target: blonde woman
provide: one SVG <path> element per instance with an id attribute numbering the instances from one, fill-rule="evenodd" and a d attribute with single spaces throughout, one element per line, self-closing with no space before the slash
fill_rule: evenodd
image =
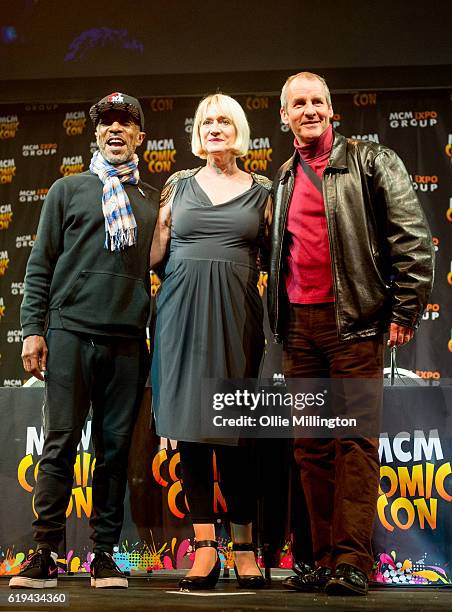
<path id="1" fill-rule="evenodd" d="M 212 465 L 214 449 L 221 478 L 221 486 L 228 508 L 237 578 L 241 587 L 258 589 L 266 584 L 256 563 L 252 543 L 252 525 L 256 503 L 254 459 L 251 447 L 244 443 L 235 446 L 205 443 L 200 432 L 203 379 L 236 379 L 257 377 L 264 347 L 263 309 L 257 286 L 259 274 L 256 263 L 271 217 L 270 181 L 264 177 L 244 172 L 237 166 L 237 158 L 247 153 L 250 133 L 245 113 L 237 100 L 222 94 L 214 94 L 202 100 L 195 114 L 192 137 L 192 153 L 207 161 L 203 167 L 178 172 L 169 178 L 163 190 L 160 211 L 151 254 L 151 267 L 161 264 L 162 287 L 157 299 L 156 337 L 152 367 L 153 405 L 158 435 L 179 441 L 183 484 L 193 523 L 196 549 L 193 567 L 180 583 L 181 588 L 193 590 L 213 588 L 218 580 L 220 568 L 214 527 Z"/>

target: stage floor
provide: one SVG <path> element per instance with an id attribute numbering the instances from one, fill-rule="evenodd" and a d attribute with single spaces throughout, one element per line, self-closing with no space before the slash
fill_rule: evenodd
<path id="1" fill-rule="evenodd" d="M 221 578 L 215 590 L 192 594 L 178 591 L 177 580 L 185 573 L 181 571 L 165 572 L 155 572 L 151 575 L 129 577 L 129 589 L 91 589 L 88 575 L 59 577 L 58 588 L 45 590 L 8 589 L 8 578 L 0 577 L 0 610 L 60 610 L 68 609 L 72 612 L 92 611 L 105 612 L 134 610 L 132 612 L 170 610 L 174 612 L 201 610 L 218 612 L 265 611 L 300 611 L 307 612 L 325 610 L 349 612 L 357 610 L 403 612 L 430 612 L 434 610 L 452 611 L 452 588 L 375 587 L 371 589 L 367 597 L 328 597 L 324 595 L 306 594 L 287 591 L 281 587 L 281 580 L 290 573 L 276 570 L 270 587 L 260 591 L 241 591 L 234 578 Z M 19 600 L 21 595 L 44 594 L 65 595 L 66 604 L 48 604 L 42 602 L 8 603 L 8 597 L 12 595 Z"/>

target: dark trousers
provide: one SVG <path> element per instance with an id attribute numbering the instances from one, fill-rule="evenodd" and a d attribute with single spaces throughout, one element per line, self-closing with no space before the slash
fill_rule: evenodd
<path id="1" fill-rule="evenodd" d="M 251 445 L 245 445 L 236 447 L 187 442 L 179 442 L 180 457 L 184 490 L 190 510 L 191 519 L 194 524 L 205 523 L 215 523 L 217 517 L 214 512 L 213 450 L 215 451 L 216 463 L 220 476 L 220 484 L 228 509 L 228 516 L 231 522 L 244 525 L 253 521 L 256 513 L 256 502 L 257 498 L 256 487 L 255 453 Z"/>
<path id="2" fill-rule="evenodd" d="M 96 463 L 92 479 L 92 495 L 93 509 L 90 521 L 94 550 L 110 552 L 119 540 L 123 519 L 123 505 L 127 479 L 127 463 L 131 437 L 148 372 L 149 358 L 144 340 L 90 336 L 52 328 L 47 334 L 48 356 L 44 411 L 45 440 L 39 467 L 34 504 L 37 517 L 33 523 L 35 540 L 39 547 L 49 547 L 56 552 L 63 537 L 65 525 L 65 515 L 72 489 L 74 464 L 83 427 L 91 406 L 92 410 L 92 434 Z"/>
<path id="3" fill-rule="evenodd" d="M 378 438 L 361 436 L 354 438 L 300 438 L 295 440 L 294 449 L 295 459 L 300 469 L 301 480 L 310 517 L 313 553 L 316 564 L 333 568 L 341 563 L 350 563 L 365 572 L 370 572 L 373 563 L 371 540 L 376 509 L 379 479 Z M 294 378 L 314 378 L 349 379 L 354 378 L 383 379 L 383 339 L 381 335 L 353 341 L 342 341 L 338 339 L 333 304 L 317 304 L 313 305 L 291 305 L 283 357 L 283 369 L 286 376 Z M 360 405 L 360 415 L 374 417 L 381 414 L 382 396 L 382 382 L 372 386 L 373 392 L 369 395 L 369 387 L 363 384 L 362 397 L 359 397 L 359 388 L 355 389 L 353 401 Z"/>

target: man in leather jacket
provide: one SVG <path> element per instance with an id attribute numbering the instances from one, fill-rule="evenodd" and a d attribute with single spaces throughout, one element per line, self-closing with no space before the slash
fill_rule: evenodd
<path id="1" fill-rule="evenodd" d="M 383 365 L 383 333 L 389 332 L 388 346 L 394 347 L 408 343 L 419 323 L 431 289 L 433 274 L 433 250 L 430 232 L 405 167 L 395 152 L 379 144 L 347 139 L 333 130 L 330 123 L 333 113 L 328 86 L 320 76 L 305 71 L 288 78 L 281 94 L 281 119 L 294 133 L 295 154 L 279 169 L 274 182 L 274 209 L 268 294 L 270 323 L 276 340 L 283 343 L 283 371 L 288 378 L 372 379 L 376 382 L 369 397 L 369 386 L 363 383 L 361 392 L 355 389 L 353 401 L 362 408 L 360 416 L 378 417 L 381 409 Z M 371 541 L 379 480 L 378 438 L 364 435 L 354 438 L 299 438 L 295 440 L 295 453 L 310 517 L 315 570 L 286 579 L 285 587 L 301 591 L 324 591 L 329 594 L 366 594 L 368 578 L 372 565 Z"/>

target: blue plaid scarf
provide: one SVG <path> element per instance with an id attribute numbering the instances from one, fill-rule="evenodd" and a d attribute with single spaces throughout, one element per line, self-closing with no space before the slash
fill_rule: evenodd
<path id="1" fill-rule="evenodd" d="M 100 152 L 96 150 L 90 162 L 90 171 L 98 176 L 103 184 L 102 206 L 105 219 L 105 226 L 106 236 L 104 247 L 113 251 L 122 249 L 136 244 L 137 232 L 137 224 L 126 192 L 122 183 L 137 184 L 139 180 L 138 157 L 135 153 L 131 161 L 116 165 L 112 165 L 103 158 Z"/>

